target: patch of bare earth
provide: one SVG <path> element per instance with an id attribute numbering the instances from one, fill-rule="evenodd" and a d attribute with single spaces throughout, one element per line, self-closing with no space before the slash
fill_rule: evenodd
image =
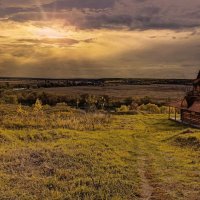
<path id="1" fill-rule="evenodd" d="M 140 178 L 141 182 L 141 187 L 140 185 L 141 190 L 140 197 L 141 195 L 140 200 L 173 200 L 173 199 L 167 192 L 164 185 L 161 183 L 159 183 L 155 176 L 155 175 L 151 170 L 151 160 L 148 156 L 144 157 L 142 155 L 138 160 L 138 174 Z"/>
<path id="2" fill-rule="evenodd" d="M 138 173 L 141 180 L 141 200 L 150 200 L 152 196 L 153 190 L 153 188 L 150 183 L 150 180 L 147 175 L 147 160 L 145 158 L 141 158 L 139 161 L 139 164 Z"/>

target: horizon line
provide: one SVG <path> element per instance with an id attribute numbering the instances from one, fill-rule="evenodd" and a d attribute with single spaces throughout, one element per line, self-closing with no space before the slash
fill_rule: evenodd
<path id="1" fill-rule="evenodd" d="M 114 80 L 127 79 L 125 80 L 132 79 L 136 80 L 138 79 L 159 80 L 195 80 L 191 78 L 158 78 L 142 77 L 138 78 L 124 77 L 111 77 L 107 78 L 103 77 L 99 78 L 77 78 L 79 77 L 75 78 L 61 78 L 45 77 L 20 77 L 16 76 L 18 77 L 10 76 L 0 76 L 0 79 L 24 79 L 41 80 L 101 80 L 116 79 Z"/>

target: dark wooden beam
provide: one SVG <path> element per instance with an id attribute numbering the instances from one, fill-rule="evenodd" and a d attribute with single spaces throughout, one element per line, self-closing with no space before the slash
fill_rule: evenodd
<path id="1" fill-rule="evenodd" d="M 177 118 L 177 109 L 175 107 L 175 121 Z"/>
<path id="2" fill-rule="evenodd" d="M 169 106 L 168 118 L 170 119 L 171 111 L 171 107 Z"/>

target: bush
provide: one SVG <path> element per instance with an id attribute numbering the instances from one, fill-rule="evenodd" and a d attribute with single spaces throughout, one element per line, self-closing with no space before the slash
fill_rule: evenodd
<path id="1" fill-rule="evenodd" d="M 153 114 L 159 114 L 160 113 L 160 109 L 157 105 L 149 103 L 147 105 L 141 104 L 143 105 L 139 106 L 139 110 L 145 112 Z"/>
<path id="2" fill-rule="evenodd" d="M 117 112 L 128 112 L 130 109 L 130 107 L 125 105 L 121 105 L 121 107 L 116 109 Z"/>
<path id="3" fill-rule="evenodd" d="M 130 106 L 130 110 L 136 111 L 138 108 L 138 104 L 136 102 L 132 102 L 132 104 Z"/>
<path id="4" fill-rule="evenodd" d="M 147 96 L 144 97 L 140 99 L 140 104 L 144 104 L 145 105 L 153 103 L 152 102 L 151 98 Z"/>

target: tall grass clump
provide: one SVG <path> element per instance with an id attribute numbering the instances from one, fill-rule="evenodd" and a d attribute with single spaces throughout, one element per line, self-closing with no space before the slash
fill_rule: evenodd
<path id="1" fill-rule="evenodd" d="M 18 105 L 15 107 L 12 106 L 12 109 L 5 110 L 3 105 L 1 105 L 0 111 L 2 114 L 0 118 L 1 124 L 0 126 L 4 128 L 16 129 L 31 128 L 49 129 L 56 128 L 63 128 L 75 130 L 93 130 L 102 129 L 105 125 L 109 123 L 111 117 L 107 114 L 94 112 L 95 113 L 87 113 L 82 111 L 74 110 L 66 105 L 58 106 L 50 108 L 47 106 L 42 106 L 42 104 L 38 99 L 32 107 L 27 107 L 20 105 Z"/>

